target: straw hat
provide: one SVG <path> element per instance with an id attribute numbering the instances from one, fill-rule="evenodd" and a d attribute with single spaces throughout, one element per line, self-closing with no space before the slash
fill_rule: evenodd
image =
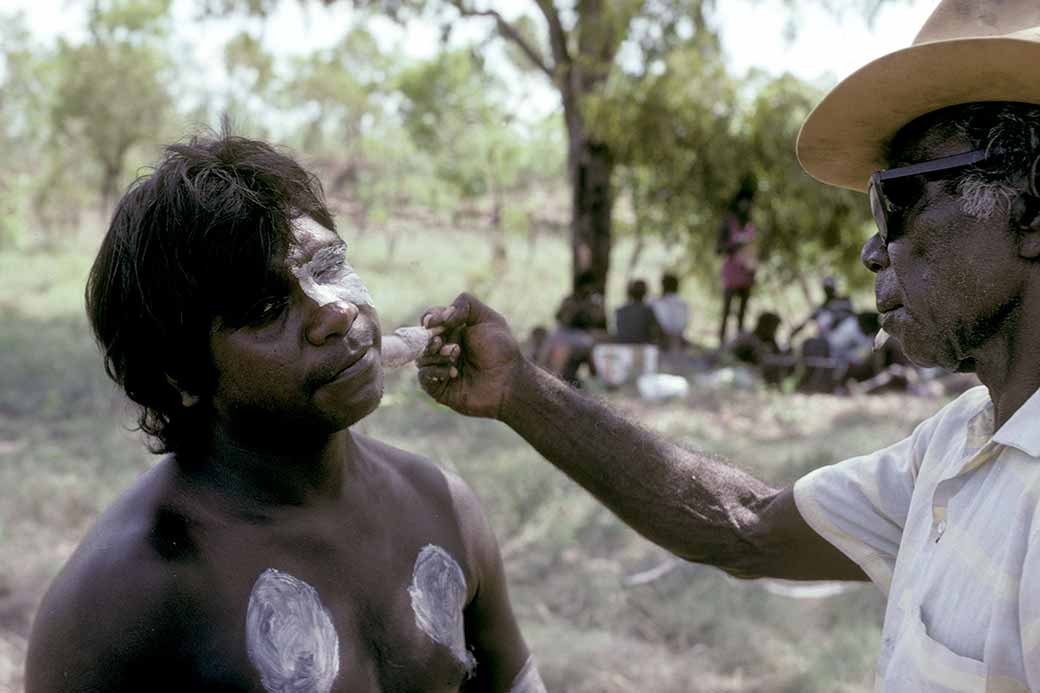
<path id="1" fill-rule="evenodd" d="M 1040 104 L 1040 0 L 942 0 L 909 47 L 886 55 L 870 63 L 840 82 L 818 105 L 803 124 L 796 147 L 799 160 L 808 173 L 824 183 L 865 192 L 870 173 L 886 167 L 882 154 L 884 145 L 902 127 L 919 116 L 948 106 L 979 101 L 1008 101 Z"/>

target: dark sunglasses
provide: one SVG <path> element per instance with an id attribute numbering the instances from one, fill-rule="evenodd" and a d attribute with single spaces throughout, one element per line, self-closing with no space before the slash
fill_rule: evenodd
<path id="1" fill-rule="evenodd" d="M 911 165 L 878 171 L 871 175 L 868 186 L 868 194 L 872 213 L 882 242 L 887 244 L 888 236 L 888 223 L 890 215 L 902 207 L 892 202 L 890 195 L 886 195 L 885 188 L 886 183 L 908 177 L 950 171 L 975 164 L 988 158 L 989 154 L 986 150 L 975 150 L 969 152 L 916 163 Z"/>

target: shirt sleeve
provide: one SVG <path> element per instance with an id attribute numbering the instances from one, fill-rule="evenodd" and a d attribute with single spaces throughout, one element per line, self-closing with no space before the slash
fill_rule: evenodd
<path id="1" fill-rule="evenodd" d="M 911 436 L 891 446 L 874 453 L 817 469 L 797 481 L 794 488 L 795 501 L 801 515 L 813 529 L 858 564 L 887 597 L 918 471 L 936 416 L 920 424 Z"/>

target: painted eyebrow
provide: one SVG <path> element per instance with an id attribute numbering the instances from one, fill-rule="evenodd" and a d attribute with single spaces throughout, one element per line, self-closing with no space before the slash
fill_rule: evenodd
<path id="1" fill-rule="evenodd" d="M 344 241 L 340 240 L 318 250 L 308 264 L 317 269 L 323 269 L 342 261 L 348 246 Z"/>

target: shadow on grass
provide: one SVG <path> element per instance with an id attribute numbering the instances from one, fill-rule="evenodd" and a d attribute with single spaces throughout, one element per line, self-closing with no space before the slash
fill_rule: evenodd
<path id="1" fill-rule="evenodd" d="M 128 431 L 128 408 L 102 369 L 101 360 L 84 319 L 69 317 L 41 320 L 17 314 L 5 318 L 0 337 L 0 640 L 25 641 L 33 612 L 47 584 L 102 508 L 151 461 L 137 437 Z"/>

